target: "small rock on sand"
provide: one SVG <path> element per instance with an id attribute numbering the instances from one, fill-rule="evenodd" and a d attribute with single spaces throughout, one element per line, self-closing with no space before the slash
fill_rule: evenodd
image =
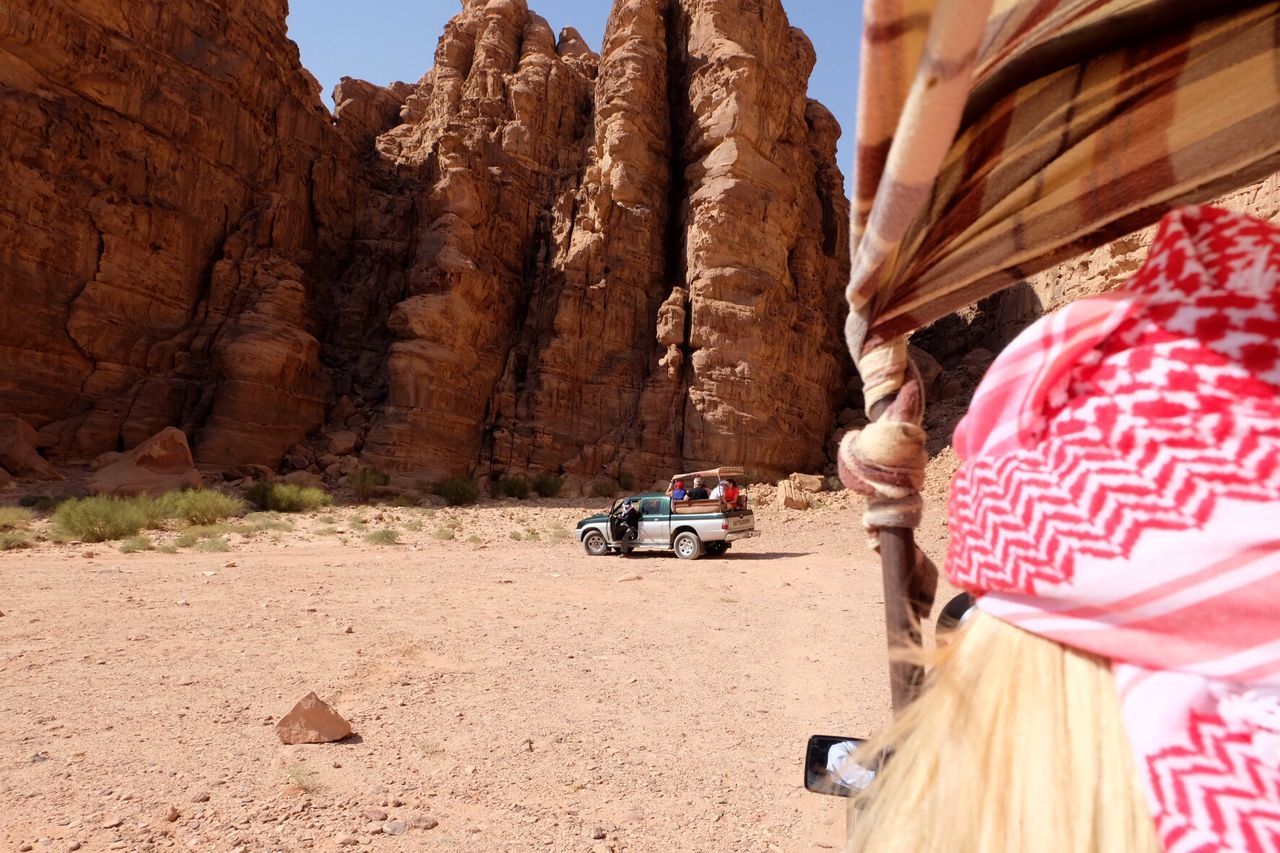
<path id="1" fill-rule="evenodd" d="M 401 820 L 388 820 L 382 825 L 383 833 L 387 835 L 396 836 L 403 834 L 406 830 L 406 823 Z"/>
<path id="2" fill-rule="evenodd" d="M 416 829 L 428 830 L 437 827 L 439 824 L 438 820 L 428 815 L 414 815 L 408 822 L 410 826 Z"/>
<path id="3" fill-rule="evenodd" d="M 381 809 L 374 808 L 370 809 L 366 809 L 363 813 L 363 815 L 368 821 L 375 822 L 385 822 L 388 817 L 387 812 Z"/>
<path id="4" fill-rule="evenodd" d="M 297 703 L 292 710 L 276 724 L 276 733 L 283 744 L 309 744 L 334 742 L 349 736 L 352 732 L 350 724 L 312 691 Z"/>

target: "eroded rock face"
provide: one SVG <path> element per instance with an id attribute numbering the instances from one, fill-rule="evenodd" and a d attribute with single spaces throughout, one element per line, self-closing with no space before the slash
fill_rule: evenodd
<path id="1" fill-rule="evenodd" d="M 358 454 L 362 463 L 430 478 L 507 472 L 660 477 L 677 468 L 739 463 L 767 476 L 818 469 L 850 374 L 838 334 L 848 250 L 843 179 L 835 165 L 836 122 L 805 93 L 815 54 L 803 34 L 789 26 L 779 0 L 617 0 L 598 57 L 572 29 L 557 34 L 521 0 L 466 0 L 439 40 L 433 68 L 417 84 L 384 87 L 344 78 L 330 118 L 284 29 L 285 4 L 184 0 L 165 3 L 33 0 L 22 9 L 0 8 L 0 311 L 0 408 L 38 427 L 40 446 L 49 457 L 80 460 L 130 448 L 170 425 L 189 435 L 196 463 L 225 468 L 256 464 L 342 474 L 331 447 Z"/>
<path id="2" fill-rule="evenodd" d="M 40 444 L 57 457 L 85 459 L 133 446 L 169 425 L 195 434 L 197 455 L 207 462 L 278 461 L 281 452 L 321 422 L 329 386 L 320 367 L 313 285 L 302 266 L 315 257 L 327 213 L 312 201 L 355 150 L 346 151 L 284 31 L 284 0 L 246 5 L 179 0 L 164 3 L 36 0 L 0 9 L 0 204 L 0 407 L 40 427 Z"/>

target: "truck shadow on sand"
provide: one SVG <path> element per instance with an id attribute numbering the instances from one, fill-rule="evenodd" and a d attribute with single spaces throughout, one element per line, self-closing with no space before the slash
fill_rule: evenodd
<path id="1" fill-rule="evenodd" d="M 728 561 L 733 562 L 771 560 L 777 560 L 812 556 L 812 552 L 763 552 L 731 553 L 718 556 L 704 555 L 698 559 L 698 563 Z M 636 551 L 621 559 L 615 554 L 610 555 L 616 562 L 620 559 L 629 560 L 679 560 L 673 553 L 662 551 Z"/>

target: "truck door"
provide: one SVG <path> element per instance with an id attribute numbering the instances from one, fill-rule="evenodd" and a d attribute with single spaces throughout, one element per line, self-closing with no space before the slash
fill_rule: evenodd
<path id="1" fill-rule="evenodd" d="M 639 543 L 665 546 L 669 545 L 671 528 L 669 499 L 664 497 L 646 498 L 640 501 L 641 519 L 640 524 Z"/>

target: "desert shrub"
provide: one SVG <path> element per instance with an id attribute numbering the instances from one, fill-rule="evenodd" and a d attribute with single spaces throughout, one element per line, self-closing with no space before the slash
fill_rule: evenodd
<path id="1" fill-rule="evenodd" d="M 126 554 L 144 551 L 149 551 L 154 549 L 154 543 L 150 538 L 144 535 L 139 535 L 125 540 L 119 547 L 119 551 Z"/>
<path id="2" fill-rule="evenodd" d="M 204 525 L 189 527 L 181 533 L 175 541 L 176 545 L 181 548 L 193 547 L 211 538 L 219 538 L 230 529 L 224 525 Z"/>
<path id="3" fill-rule="evenodd" d="M 398 543 L 399 533 L 396 529 L 380 529 L 369 533 L 364 537 L 365 541 L 371 544 L 378 545 L 393 545 Z"/>
<path id="4" fill-rule="evenodd" d="M 450 528 L 442 526 L 437 528 L 433 533 L 433 537 L 439 540 L 446 541 L 453 540 L 455 537 L 454 531 Z"/>
<path id="5" fill-rule="evenodd" d="M 528 528 L 526 531 L 526 538 L 532 541 L 541 541 L 541 535 L 536 529 Z"/>
<path id="6" fill-rule="evenodd" d="M 527 498 L 530 492 L 529 482 L 523 476 L 515 475 L 505 475 L 498 480 L 497 487 L 497 492 L 500 497 L 509 497 L 522 500 Z"/>
<path id="7" fill-rule="evenodd" d="M 29 495 L 22 496 L 19 500 L 19 506 L 25 508 L 29 508 L 38 513 L 46 513 L 54 511 L 62 503 L 69 498 L 44 495 Z"/>
<path id="8" fill-rule="evenodd" d="M 636 488 L 635 478 L 632 474 L 624 469 L 620 471 L 617 480 L 619 486 L 621 490 L 630 492 Z"/>
<path id="9" fill-rule="evenodd" d="M 243 523 L 239 528 L 241 532 L 247 535 L 264 531 L 281 531 L 288 532 L 295 529 L 295 525 L 287 519 L 274 512 L 253 512 L 244 517 Z"/>
<path id="10" fill-rule="evenodd" d="M 392 506 L 404 508 L 419 507 L 422 503 L 422 496 L 410 493 L 403 493 L 395 496 L 390 502 Z"/>
<path id="11" fill-rule="evenodd" d="M 136 535 L 144 528 L 158 522 L 157 502 L 148 498 L 125 499 L 103 496 L 92 496 L 64 501 L 56 510 L 53 517 L 54 526 L 65 535 L 87 542 L 99 542 L 121 539 Z"/>
<path id="12" fill-rule="evenodd" d="M 412 532 L 421 532 L 423 529 L 423 521 L 420 519 L 415 519 L 405 524 L 406 529 Z"/>
<path id="13" fill-rule="evenodd" d="M 32 547 L 33 542 L 29 535 L 20 531 L 8 531 L 6 532 L 0 532 L 0 551 L 5 551 L 22 549 Z"/>
<path id="14" fill-rule="evenodd" d="M 223 536 L 217 536 L 200 541 L 194 546 L 194 550 L 205 552 L 224 552 L 229 550 L 229 544 Z"/>
<path id="15" fill-rule="evenodd" d="M 462 476 L 457 476 L 439 482 L 433 487 L 433 492 L 444 499 L 451 506 L 458 506 L 472 504 L 479 498 L 480 490 L 478 485 L 469 478 Z"/>
<path id="16" fill-rule="evenodd" d="M 520 541 L 524 538 L 522 533 L 518 530 L 511 530 L 509 533 L 509 537 L 513 540 Z"/>
<path id="17" fill-rule="evenodd" d="M 244 510 L 244 504 L 240 499 L 213 489 L 196 489 L 169 493 L 160 498 L 160 504 L 166 516 L 182 520 L 193 525 L 208 525 L 228 517 L 237 515 Z"/>
<path id="18" fill-rule="evenodd" d="M 332 498 L 321 489 L 290 484 L 256 481 L 246 492 L 246 499 L 258 509 L 280 512 L 307 512 L 332 504 Z"/>
<path id="19" fill-rule="evenodd" d="M 348 485 L 355 491 L 358 500 L 362 503 L 368 503 L 380 488 L 387 486 L 390 482 L 390 476 L 383 470 L 373 467 L 366 467 L 358 470 L 347 478 Z"/>
<path id="20" fill-rule="evenodd" d="M 338 528 L 330 526 L 326 526 L 315 530 L 316 534 L 322 536 L 331 536 L 340 535 L 342 532 Z"/>
<path id="21" fill-rule="evenodd" d="M 473 534 L 468 537 L 466 541 L 471 544 L 483 544 L 483 539 L 477 535 Z"/>
<path id="22" fill-rule="evenodd" d="M 591 492 L 593 496 L 602 498 L 609 497 L 613 497 L 620 491 L 621 486 L 618 482 L 608 478 L 602 478 L 593 482 L 591 486 Z"/>
<path id="23" fill-rule="evenodd" d="M 532 482 L 533 489 L 540 497 L 549 498 L 558 496 L 563 488 L 564 482 L 563 478 L 549 472 L 543 472 L 535 477 Z"/>
<path id="24" fill-rule="evenodd" d="M 570 539 L 573 535 L 569 530 L 563 527 L 550 528 L 548 534 L 554 542 L 562 542 Z"/>
<path id="25" fill-rule="evenodd" d="M 844 491 L 844 484 L 838 476 L 831 475 L 826 478 L 826 487 L 829 491 L 836 492 Z"/>
<path id="26" fill-rule="evenodd" d="M 179 550 L 177 545 L 173 543 L 162 545 L 156 548 L 156 552 L 167 554 L 176 554 Z"/>
<path id="27" fill-rule="evenodd" d="M 0 531 L 13 530 L 24 528 L 33 520 L 34 514 L 30 509 L 23 507 L 0 507 Z"/>

